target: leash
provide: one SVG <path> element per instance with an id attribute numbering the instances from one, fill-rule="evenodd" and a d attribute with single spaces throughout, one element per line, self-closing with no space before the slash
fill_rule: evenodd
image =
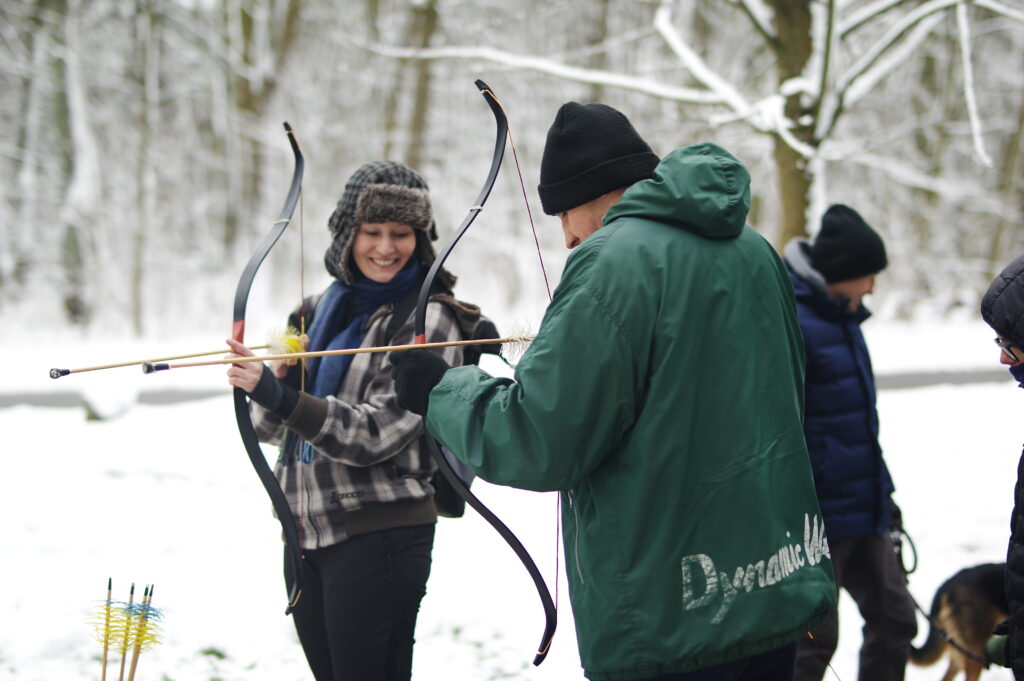
<path id="1" fill-rule="evenodd" d="M 842 681 L 838 673 L 831 664 L 828 655 L 822 646 L 818 642 L 809 630 L 806 635 L 816 648 L 819 655 L 824 662 L 828 670 L 830 670 L 837 680 L 838 681 Z"/>
<path id="2" fill-rule="evenodd" d="M 918 554 L 913 540 L 903 527 L 901 511 L 893 504 L 891 512 L 892 520 L 890 535 L 894 544 L 899 564 L 909 586 L 909 576 L 918 568 Z M 916 609 L 930 624 L 937 633 L 950 645 L 966 657 L 981 664 L 986 670 L 992 662 L 986 657 L 980 656 L 964 647 L 960 644 L 924 610 L 908 588 L 907 592 Z M 905 538 L 913 556 L 912 566 L 908 569 L 904 563 L 903 542 Z"/>

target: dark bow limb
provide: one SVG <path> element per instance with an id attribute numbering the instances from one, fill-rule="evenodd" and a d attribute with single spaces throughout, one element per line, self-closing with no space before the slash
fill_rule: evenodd
<path id="1" fill-rule="evenodd" d="M 493 527 L 511 547 L 529 573 L 536 587 L 544 610 L 546 622 L 542 640 L 532 664 L 538 665 L 546 658 L 557 624 L 557 614 L 550 592 L 533 559 L 513 532 L 463 484 L 442 453 L 436 440 L 428 435 L 426 440 L 430 453 L 444 476 L 461 497 Z M 490 169 L 485 183 L 473 206 L 460 226 L 438 254 L 423 283 L 418 297 L 415 318 L 415 342 L 421 344 L 426 342 L 425 325 L 427 303 L 432 285 L 445 260 L 480 212 L 494 185 L 504 153 L 507 136 L 507 119 L 502 107 L 491 90 L 483 81 L 477 80 L 475 84 L 482 92 L 496 120 L 497 127 L 494 153 Z"/>
<path id="2" fill-rule="evenodd" d="M 247 393 L 243 389 L 235 387 L 234 392 L 235 413 L 241 437 L 251 463 L 271 500 L 273 507 L 282 527 L 293 579 L 289 595 L 289 602 L 285 614 L 290 614 L 300 597 L 303 579 L 302 556 L 297 526 L 286 497 L 276 476 L 268 464 L 260 446 L 250 415 Z M 292 129 L 286 121 L 284 125 L 294 156 L 294 170 L 289 191 L 279 216 L 270 231 L 252 254 L 239 280 L 234 301 L 232 336 L 237 342 L 244 342 L 245 316 L 248 297 L 255 276 L 264 259 L 287 227 L 295 210 L 300 193 L 304 167 L 304 159 Z"/>

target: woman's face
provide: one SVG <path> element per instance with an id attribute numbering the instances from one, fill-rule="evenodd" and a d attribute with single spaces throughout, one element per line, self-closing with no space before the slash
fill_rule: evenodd
<path id="1" fill-rule="evenodd" d="M 389 222 L 385 223 L 361 223 L 352 247 L 352 253 L 356 266 L 368 279 L 380 283 L 388 283 L 406 264 L 416 249 L 416 238 L 414 229 L 406 223 Z"/>

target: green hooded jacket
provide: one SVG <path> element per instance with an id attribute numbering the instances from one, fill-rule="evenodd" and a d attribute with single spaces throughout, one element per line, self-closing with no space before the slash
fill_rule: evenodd
<path id="1" fill-rule="evenodd" d="M 516 368 L 514 380 L 492 377 L 475 366 L 449 370 L 430 395 L 427 428 L 484 480 L 525 489 L 563 491 L 564 550 L 581 659 L 587 677 L 596 681 L 643 679 L 717 665 L 790 645 L 821 621 L 837 597 L 802 430 L 804 357 L 789 274 L 769 243 L 745 224 L 750 198 L 748 173 L 739 161 L 716 145 L 702 144 L 675 150 L 660 163 L 653 178 L 633 184 L 604 219 L 604 225 L 574 250 L 535 340 Z"/>

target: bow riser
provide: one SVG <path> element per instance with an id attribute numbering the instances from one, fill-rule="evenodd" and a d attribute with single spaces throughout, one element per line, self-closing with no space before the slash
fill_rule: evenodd
<path id="1" fill-rule="evenodd" d="M 546 622 L 541 643 L 533 661 L 533 665 L 539 665 L 546 658 L 557 624 L 557 612 L 546 584 L 531 556 L 512 531 L 473 494 L 459 478 L 443 454 L 437 441 L 429 435 L 425 439 L 430 453 L 444 476 L 460 496 L 486 520 L 506 541 L 526 568 L 537 589 L 544 610 Z M 496 136 L 494 153 L 487 179 L 474 204 L 460 226 L 438 254 L 423 283 L 418 298 L 415 316 L 414 343 L 426 344 L 426 309 L 432 285 L 445 260 L 480 212 L 494 185 L 504 153 L 508 130 L 505 112 L 491 90 L 483 81 L 477 80 L 475 84 L 484 96 L 496 120 Z"/>
<path id="2" fill-rule="evenodd" d="M 293 577 L 286 614 L 290 614 L 301 594 L 303 578 L 302 557 L 298 528 L 287 499 L 276 476 L 268 464 L 260 446 L 249 411 L 248 395 L 243 389 L 235 387 L 234 392 L 234 407 L 240 435 L 251 463 L 270 499 L 283 531 Z M 247 301 L 254 278 L 264 259 L 276 243 L 290 222 L 299 199 L 304 169 L 304 159 L 291 126 L 286 121 L 285 126 L 294 157 L 294 169 L 289 191 L 281 211 L 271 230 L 260 243 L 250 258 L 239 280 L 234 301 L 232 339 L 244 344 L 245 320 Z"/>

